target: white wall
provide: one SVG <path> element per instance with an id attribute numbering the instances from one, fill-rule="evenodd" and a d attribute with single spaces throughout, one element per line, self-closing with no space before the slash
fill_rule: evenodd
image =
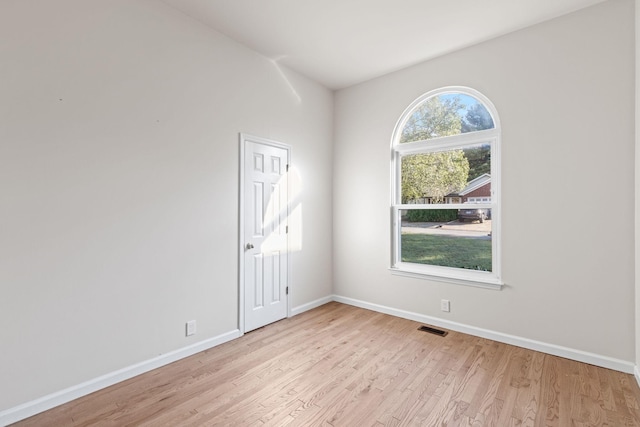
<path id="1" fill-rule="evenodd" d="M 337 295 L 527 339 L 633 363 L 635 359 L 634 328 L 634 36 L 633 1 L 625 0 L 608 2 L 432 60 L 336 93 L 334 164 L 334 288 Z M 503 126 L 503 277 L 507 285 L 501 292 L 391 275 L 388 269 L 390 261 L 389 170 L 391 133 L 401 113 L 415 98 L 433 89 L 454 84 L 476 88 L 494 102 Z M 438 306 L 441 298 L 451 299 L 451 313 L 442 313 Z"/>
<path id="2" fill-rule="evenodd" d="M 303 248 L 294 254 L 293 308 L 331 295 L 332 164 L 332 92 L 288 70 L 279 70 L 275 64 L 156 0 L 77 0 L 37 1 L 9 0 L 0 2 L 0 318 L 0 411 L 237 328 L 238 274 L 238 132 L 244 132 L 292 144 L 294 164 L 301 178 Z M 185 320 L 197 319 L 198 335 L 185 338 Z"/>

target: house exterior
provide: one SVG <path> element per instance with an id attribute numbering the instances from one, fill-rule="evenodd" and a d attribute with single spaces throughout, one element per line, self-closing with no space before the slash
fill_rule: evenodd
<path id="1" fill-rule="evenodd" d="M 444 199 L 444 204 L 477 203 L 483 202 L 487 203 L 491 202 L 491 175 L 486 173 L 468 182 L 464 189 L 463 188 L 460 192 L 447 194 Z M 434 204 L 438 203 L 431 197 L 424 197 L 426 198 L 415 199 L 408 202 L 410 204 Z"/>
<path id="2" fill-rule="evenodd" d="M 454 193 L 446 196 L 446 203 L 478 203 L 482 202 L 486 203 L 491 202 L 491 176 L 485 173 L 474 179 L 468 182 L 466 187 L 458 193 Z"/>

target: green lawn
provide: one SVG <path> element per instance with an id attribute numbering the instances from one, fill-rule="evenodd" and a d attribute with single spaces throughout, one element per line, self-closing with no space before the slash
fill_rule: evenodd
<path id="1" fill-rule="evenodd" d="M 401 255 L 403 262 L 407 262 L 488 271 L 492 271 L 491 241 L 478 239 L 422 234 L 402 234 L 401 245 L 402 250 Z"/>

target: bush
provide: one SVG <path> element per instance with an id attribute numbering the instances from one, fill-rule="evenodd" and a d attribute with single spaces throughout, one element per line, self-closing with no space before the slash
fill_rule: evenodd
<path id="1" fill-rule="evenodd" d="M 410 222 L 445 222 L 452 221 L 457 219 L 457 209 L 429 210 L 424 210 L 412 209 L 407 211 L 406 216 L 406 220 Z"/>

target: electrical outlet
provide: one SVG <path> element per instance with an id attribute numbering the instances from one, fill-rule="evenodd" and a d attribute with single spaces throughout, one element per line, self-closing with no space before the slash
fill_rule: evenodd
<path id="1" fill-rule="evenodd" d="M 186 323 L 186 336 L 190 336 L 195 334 L 196 332 L 196 320 L 191 320 Z"/>
<path id="2" fill-rule="evenodd" d="M 444 312 L 450 312 L 450 301 L 445 299 L 442 299 L 441 302 L 441 310 Z"/>

